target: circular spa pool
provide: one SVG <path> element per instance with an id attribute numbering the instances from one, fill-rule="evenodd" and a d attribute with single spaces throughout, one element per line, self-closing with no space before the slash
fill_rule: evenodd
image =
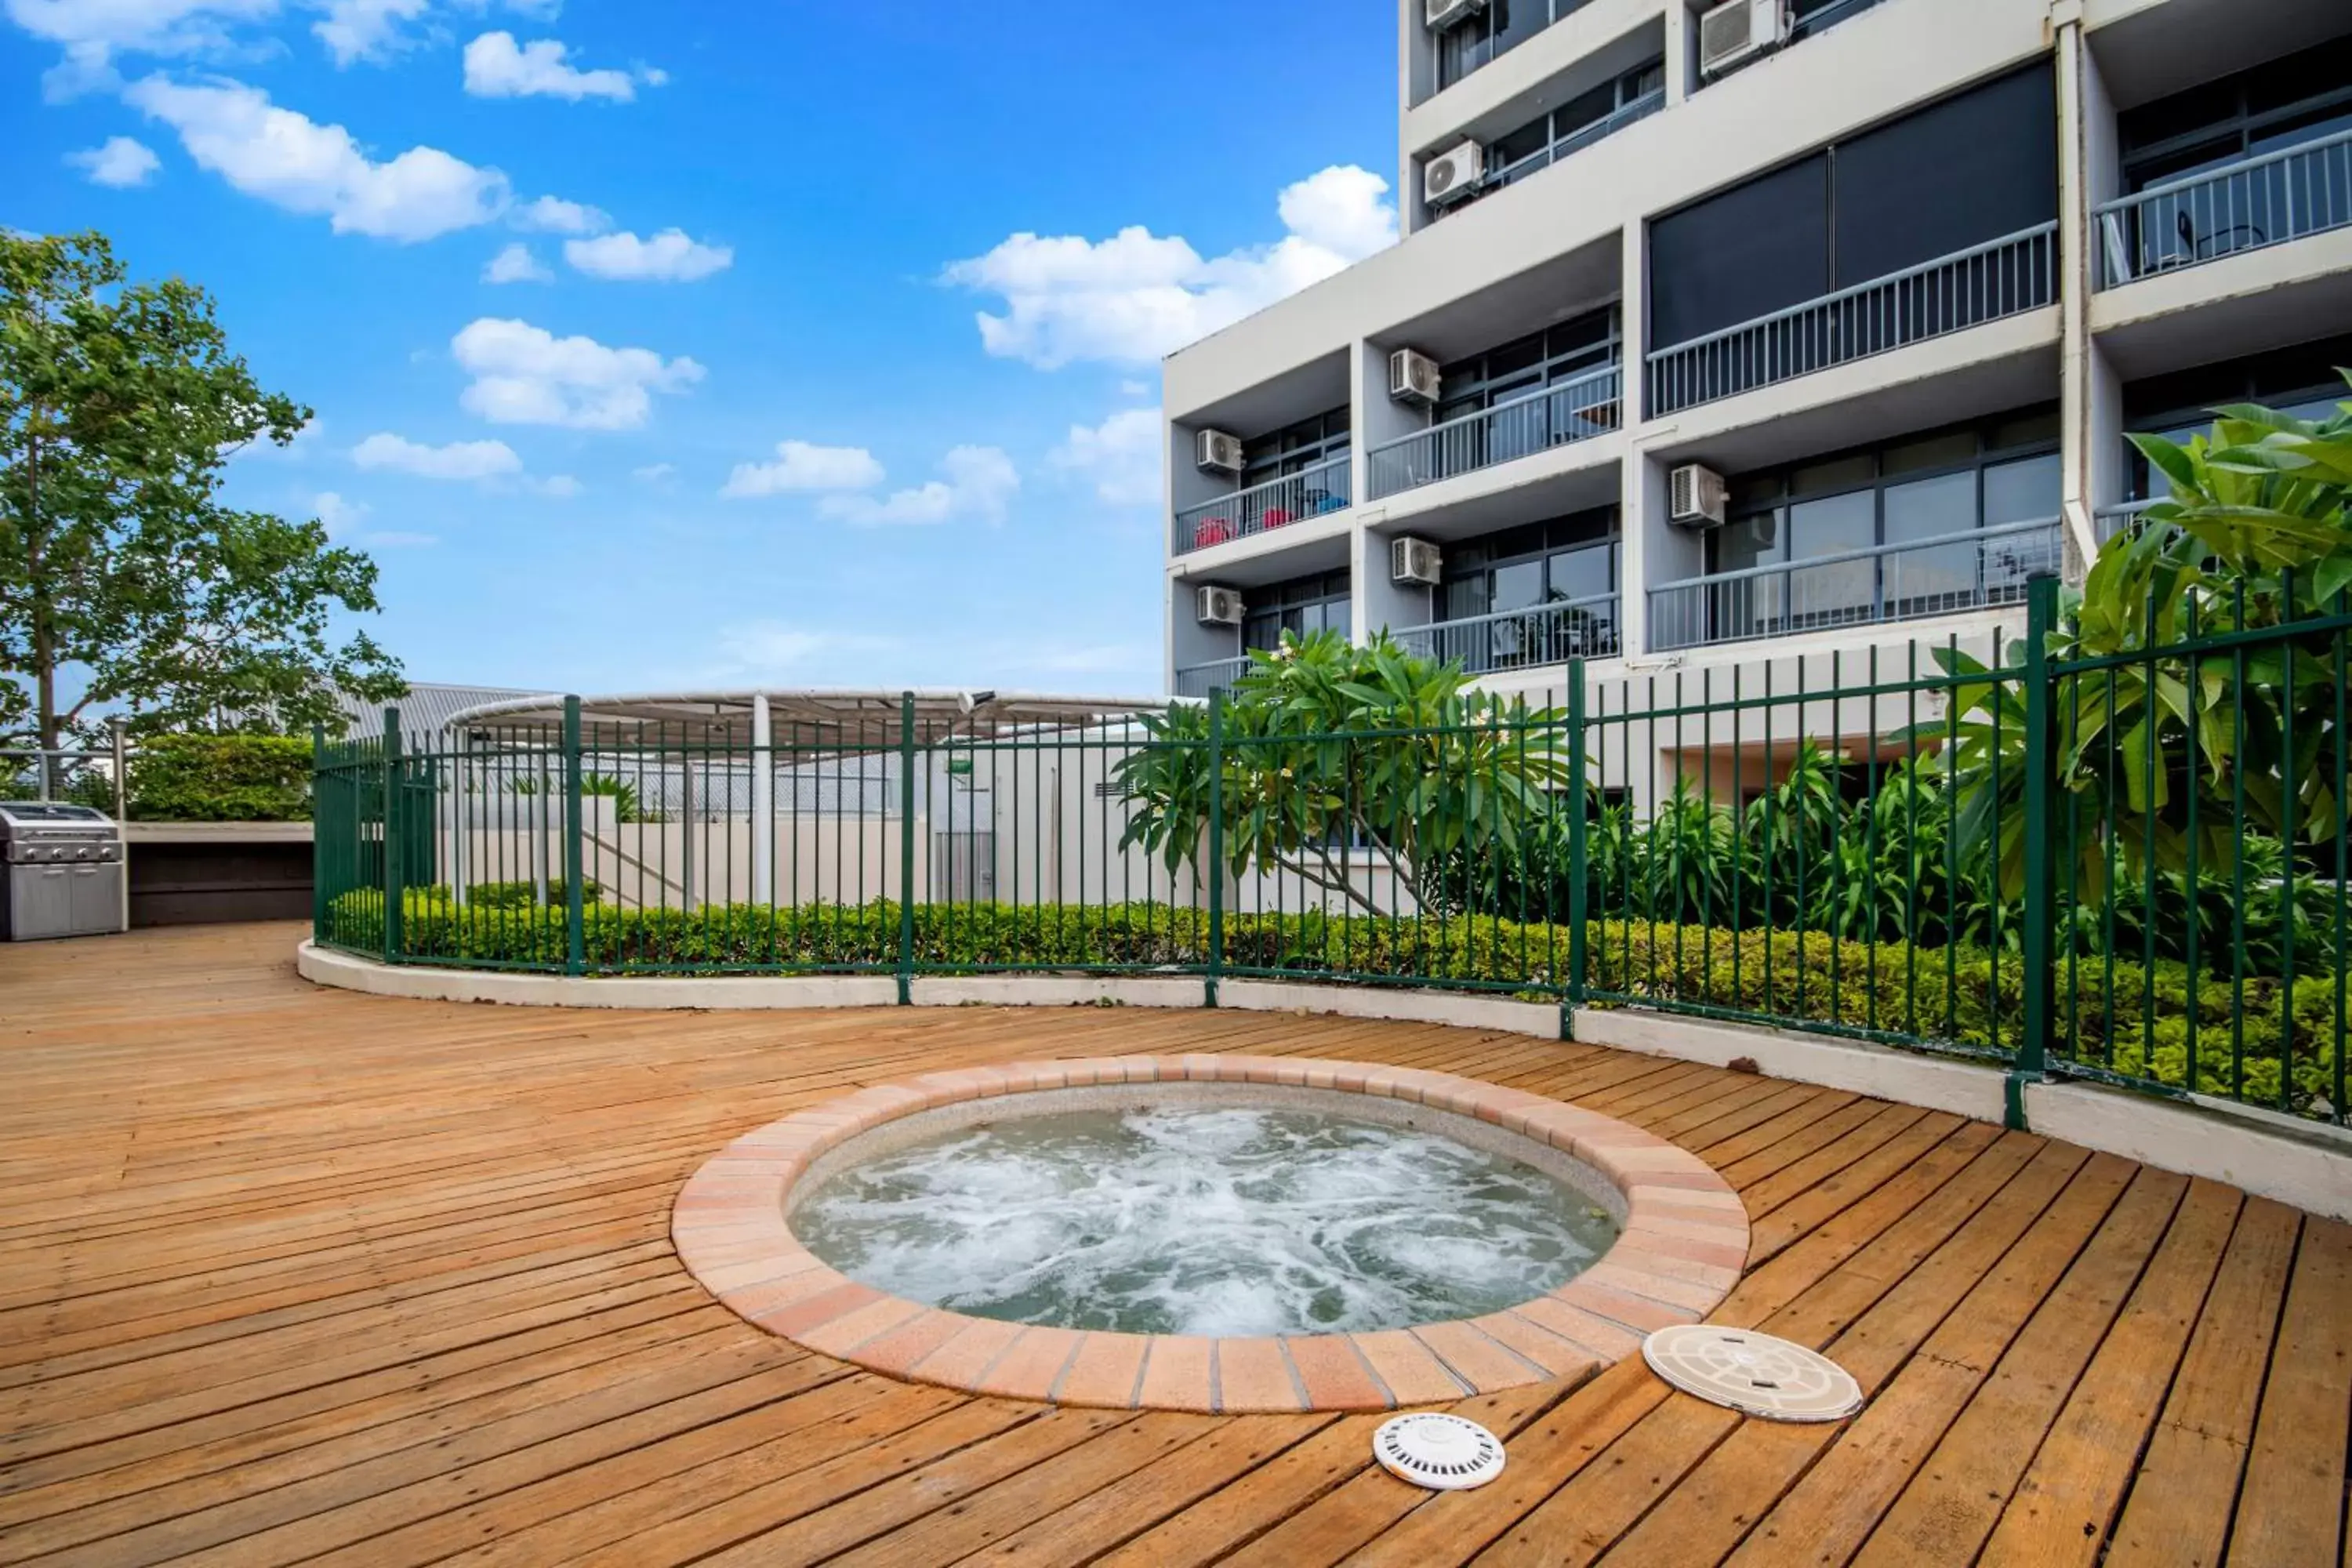
<path id="1" fill-rule="evenodd" d="M 848 1094 L 747 1133 L 700 1167 L 676 1200 L 671 1234 L 686 1267 L 730 1310 L 765 1331 L 878 1373 L 990 1394 L 1088 1405 L 1220 1411 L 1385 1408 L 1442 1402 L 1546 1380 L 1580 1378 L 1636 1352 L 1645 1331 L 1705 1317 L 1738 1279 L 1748 1239 L 1740 1199 L 1704 1161 L 1626 1122 L 1540 1095 L 1415 1068 L 1232 1055 L 1045 1061 L 938 1073 Z"/>
<path id="2" fill-rule="evenodd" d="M 1571 1184 L 1558 1160 L 1550 1172 L 1431 1127 L 1443 1114 L 1388 1100 L 1392 1114 L 1234 1102 L 1205 1085 L 1093 1090 L 1119 1103 L 1040 1115 L 1000 1100 L 988 1120 L 946 1127 L 815 1182 L 789 1211 L 793 1232 L 814 1255 L 851 1279 L 929 1306 L 1005 1321 L 1134 1333 L 1246 1336 L 1368 1331 L 1493 1312 L 1546 1294 L 1599 1258 L 1618 1238 L 1613 1190 L 1598 1196 Z"/>

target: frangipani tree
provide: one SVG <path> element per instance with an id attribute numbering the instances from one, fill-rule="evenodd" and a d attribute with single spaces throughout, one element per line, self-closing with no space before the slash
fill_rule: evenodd
<path id="1" fill-rule="evenodd" d="M 1143 720 L 1151 740 L 1123 761 L 1118 783 L 1133 811 L 1122 847 L 1140 845 L 1173 870 L 1206 858 L 1213 798 L 1222 809 L 1224 870 L 1289 874 L 1371 915 L 1402 912 L 1382 907 L 1378 880 L 1349 872 L 1350 847 L 1361 847 L 1423 908 L 1444 901 L 1430 881 L 1460 851 L 1517 854 L 1523 835 L 1549 816 L 1570 781 L 1568 731 L 1558 710 L 1531 710 L 1472 689 L 1460 667 L 1418 658 L 1383 634 L 1364 647 L 1329 631 L 1297 639 L 1286 633 L 1279 650 L 1254 653 L 1250 668 L 1233 682 L 1221 718 L 1221 771 L 1212 773 L 1209 708 L 1185 705 Z"/>

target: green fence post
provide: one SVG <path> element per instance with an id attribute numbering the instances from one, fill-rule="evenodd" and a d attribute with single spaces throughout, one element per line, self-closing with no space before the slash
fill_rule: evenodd
<path id="1" fill-rule="evenodd" d="M 401 826 L 400 772 L 401 741 L 398 708 L 388 706 L 383 710 L 383 738 L 382 753 L 383 854 L 382 878 L 384 898 L 383 927 L 383 963 L 396 963 L 404 946 L 404 888 Z"/>
<path id="2" fill-rule="evenodd" d="M 2046 1079 L 2054 999 L 2053 941 L 2055 913 L 2052 851 L 2051 807 L 2056 764 L 2053 739 L 2053 696 L 2047 642 L 2056 622 L 2058 579 L 2043 574 L 2029 581 L 2024 679 L 2024 880 L 2021 973 L 2021 1034 L 2005 1094 L 2006 1123 L 2014 1130 L 2026 1130 L 2025 1086 Z"/>
<path id="3" fill-rule="evenodd" d="M 1213 1009 L 1220 1005 L 1219 984 L 1223 965 L 1223 740 L 1224 689 L 1213 686 L 1209 698 L 1208 768 L 1209 773 L 1208 841 L 1205 861 L 1209 879 L 1208 957 L 1204 985 L 1204 1005 Z"/>
<path id="4" fill-rule="evenodd" d="M 327 812 L 323 809 L 326 743 L 323 723 L 313 722 L 313 763 L 311 778 L 313 918 L 313 942 L 323 943 L 327 937 L 328 913 L 328 879 L 322 861 L 326 851 Z"/>
<path id="5" fill-rule="evenodd" d="M 1576 658 L 1568 664 L 1567 721 L 1569 728 L 1569 789 L 1570 878 L 1567 915 L 1570 928 L 1569 971 L 1561 1031 L 1563 1039 L 1573 1039 L 1575 1012 L 1584 1005 L 1587 990 L 1586 964 L 1587 873 L 1588 763 L 1585 732 L 1586 684 L 1584 660 Z"/>
<path id="6" fill-rule="evenodd" d="M 583 787 L 581 702 L 575 695 L 564 699 L 562 738 L 565 789 L 565 822 L 563 852 L 566 933 L 567 940 L 565 972 L 576 976 L 585 973 L 583 863 Z"/>
<path id="7" fill-rule="evenodd" d="M 915 831 L 916 696 L 912 690 L 902 692 L 899 752 L 901 811 L 898 986 L 898 1005 L 912 1005 L 915 927 L 914 919 L 916 835 Z"/>

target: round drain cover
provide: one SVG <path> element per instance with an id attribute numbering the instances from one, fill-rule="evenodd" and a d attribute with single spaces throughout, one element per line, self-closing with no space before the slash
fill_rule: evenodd
<path id="1" fill-rule="evenodd" d="M 1845 1419 L 1862 1408 L 1864 1397 L 1856 1381 L 1841 1367 L 1810 1349 L 1772 1336 L 1733 1328 L 1701 1324 L 1672 1326 L 1649 1334 L 1643 1344 L 1644 1360 L 1657 1375 L 1677 1389 L 1751 1415 L 1787 1422 L 1827 1422 Z"/>
<path id="2" fill-rule="evenodd" d="M 1447 1414 L 1422 1413 L 1398 1416 L 1384 1423 L 1373 1435 L 1375 1458 L 1390 1472 L 1412 1484 L 1433 1489 L 1463 1489 L 1483 1485 L 1502 1473 L 1506 1462 L 1502 1444 L 1491 1432 L 1475 1423 Z"/>

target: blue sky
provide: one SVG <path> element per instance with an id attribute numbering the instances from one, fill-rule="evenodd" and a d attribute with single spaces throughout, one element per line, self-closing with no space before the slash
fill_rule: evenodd
<path id="1" fill-rule="evenodd" d="M 373 627 L 415 678 L 592 691 L 754 684 L 935 684 L 1128 692 L 1159 688 L 1158 354 L 1390 241 L 1394 12 L 1367 4 L 1131 5 L 1037 0 L 1023 7 L 492 0 L 0 0 L 0 221 L 26 231 L 104 230 L 136 277 L 176 274 L 206 286 L 260 379 L 318 410 L 297 448 L 237 460 L 231 494 L 243 504 L 321 519 L 380 562 L 385 610 Z"/>

